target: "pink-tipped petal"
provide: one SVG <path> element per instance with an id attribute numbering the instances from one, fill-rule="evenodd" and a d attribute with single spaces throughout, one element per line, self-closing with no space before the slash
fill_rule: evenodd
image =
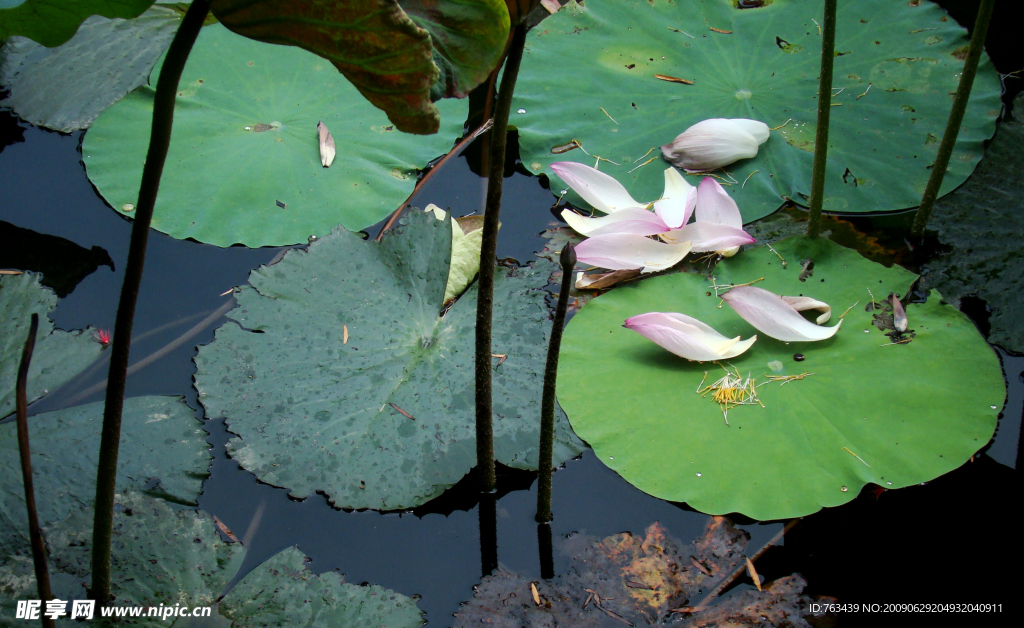
<path id="1" fill-rule="evenodd" d="M 665 170 L 665 187 L 662 199 L 654 203 L 654 210 L 664 221 L 669 228 L 676 229 L 687 223 L 694 210 L 696 203 L 696 187 L 687 182 L 675 168 L 670 167 Z"/>
<path id="2" fill-rule="evenodd" d="M 683 259 L 690 249 L 690 243 L 668 244 L 658 242 L 645 237 L 631 234 L 608 234 L 589 238 L 575 247 L 578 262 L 613 270 L 640 269 L 645 273 L 668 269 Z"/>
<path id="3" fill-rule="evenodd" d="M 624 326 L 635 331 L 676 355 L 694 361 L 713 361 L 732 358 L 746 351 L 756 340 L 756 335 L 744 341 L 740 341 L 739 337 L 727 338 L 699 320 L 679 313 L 652 312 L 631 317 L 625 321 Z"/>
<path id="4" fill-rule="evenodd" d="M 616 180 L 610 176 L 586 165 L 574 162 L 556 162 L 551 165 L 553 171 L 568 185 L 587 202 L 595 208 L 605 213 L 612 213 L 622 209 L 634 207 L 645 207 L 646 204 L 635 201 L 624 187 Z"/>
<path id="5" fill-rule="evenodd" d="M 569 226 L 579 233 L 586 236 L 595 236 L 616 233 L 625 233 L 643 236 L 660 234 L 670 229 L 661 218 L 651 211 L 641 208 L 629 208 L 599 217 L 588 217 L 577 214 L 568 209 L 563 211 L 561 216 Z"/>
<path id="6" fill-rule="evenodd" d="M 711 177 L 705 177 L 698 186 L 695 214 L 697 221 L 723 224 L 742 229 L 743 220 L 737 204 L 728 194 L 719 183 Z"/>
<path id="7" fill-rule="evenodd" d="M 822 327 L 808 321 L 781 297 L 767 290 L 752 286 L 742 286 L 730 290 L 721 296 L 740 316 L 760 331 L 773 338 L 788 342 L 802 342 L 823 340 L 832 337 L 839 329 L 842 321 L 834 327 Z"/>
<path id="8" fill-rule="evenodd" d="M 683 227 L 661 234 L 662 239 L 668 242 L 680 242 L 689 241 L 691 245 L 691 252 L 696 253 L 726 251 L 730 249 L 755 242 L 754 238 L 741 229 L 727 225 L 705 222 L 694 222 Z"/>
<path id="9" fill-rule="evenodd" d="M 900 333 L 906 332 L 908 325 L 908 319 L 904 308 L 900 300 L 895 294 L 891 294 L 890 298 L 893 311 L 893 322 L 895 330 Z"/>

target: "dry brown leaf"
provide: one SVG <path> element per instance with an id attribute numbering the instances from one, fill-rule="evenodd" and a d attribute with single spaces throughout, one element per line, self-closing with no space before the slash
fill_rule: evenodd
<path id="1" fill-rule="evenodd" d="M 349 333 L 347 327 L 347 325 L 343 324 L 343 346 L 345 343 L 346 345 L 349 338 Z"/>
<path id="2" fill-rule="evenodd" d="M 233 542 L 240 542 L 239 540 L 227 526 L 220 520 L 215 516 L 213 516 L 214 521 L 216 526 Z"/>
<path id="3" fill-rule="evenodd" d="M 530 582 L 530 588 L 533 599 L 536 605 L 541 606 L 541 600 L 535 582 Z"/>
<path id="4" fill-rule="evenodd" d="M 318 128 L 320 154 L 323 167 L 329 167 L 334 161 L 336 154 L 336 150 L 335 143 L 327 127 L 320 121 L 318 121 L 317 130 Z"/>
<path id="5" fill-rule="evenodd" d="M 755 567 L 753 563 L 749 557 L 745 557 L 747 569 L 748 574 L 756 585 L 758 591 L 762 591 L 760 580 Z"/>

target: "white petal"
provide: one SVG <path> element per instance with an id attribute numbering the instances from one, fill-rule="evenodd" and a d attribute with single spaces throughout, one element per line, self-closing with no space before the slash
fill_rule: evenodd
<path id="1" fill-rule="evenodd" d="M 895 294 L 891 294 L 890 296 L 893 313 L 894 328 L 897 332 L 902 333 L 906 331 L 908 326 L 908 318 L 900 300 Z"/>
<path id="2" fill-rule="evenodd" d="M 748 119 L 730 119 L 730 121 L 739 126 L 754 137 L 758 144 L 762 144 L 769 139 L 770 133 L 769 127 L 764 123 L 760 121 Z"/>
<path id="3" fill-rule="evenodd" d="M 639 269 L 628 269 L 626 270 L 617 270 L 606 273 L 602 273 L 586 274 L 582 271 L 577 273 L 575 285 L 576 289 L 583 289 L 596 290 L 608 288 L 622 281 L 634 278 L 640 275 Z"/>
<path id="4" fill-rule="evenodd" d="M 823 325 L 830 319 L 831 313 L 831 306 L 825 303 L 809 297 L 797 296 L 781 296 L 781 298 L 799 312 L 810 310 L 815 310 L 823 312 L 816 320 L 818 325 Z"/>
<path id="5" fill-rule="evenodd" d="M 746 351 L 756 340 L 756 335 L 744 341 L 740 341 L 739 337 L 729 339 L 697 319 L 678 313 L 668 313 L 652 312 L 635 316 L 626 320 L 624 326 L 635 331 L 669 351 L 686 359 L 698 361 L 713 361 L 732 358 Z"/>
<path id="6" fill-rule="evenodd" d="M 588 166 L 574 162 L 556 162 L 551 165 L 553 171 L 568 185 L 586 201 L 596 209 L 605 213 L 611 213 L 622 209 L 634 207 L 645 207 L 646 204 L 635 201 L 628 192 L 617 180 L 606 174 Z"/>
<path id="7" fill-rule="evenodd" d="M 321 121 L 318 121 L 317 130 L 318 128 L 319 147 L 321 158 L 322 166 L 326 168 L 332 165 L 336 155 L 336 147 L 335 142 L 328 129 Z"/>
<path id="8" fill-rule="evenodd" d="M 662 239 L 668 242 L 691 242 L 691 252 L 695 253 L 724 251 L 747 244 L 754 243 L 755 239 L 742 229 L 726 225 L 706 222 L 693 222 L 680 229 L 675 229 L 666 233 L 661 234 Z"/>
<path id="9" fill-rule="evenodd" d="M 687 223 L 696 206 L 696 187 L 687 182 L 679 172 L 674 167 L 670 167 L 665 170 L 665 188 L 662 199 L 654 203 L 654 210 L 670 228 L 675 229 Z"/>
<path id="10" fill-rule="evenodd" d="M 690 127 L 669 144 L 660 147 L 664 157 L 675 166 L 691 171 L 707 171 L 728 165 L 738 160 L 756 156 L 759 144 L 756 138 L 740 125 L 726 119 L 717 118 L 702 121 Z"/>
<path id="11" fill-rule="evenodd" d="M 721 185 L 713 177 L 705 177 L 699 185 L 697 194 L 695 214 L 697 221 L 723 224 L 742 229 L 743 223 L 742 216 L 735 201 L 731 198 Z"/>
<path id="12" fill-rule="evenodd" d="M 663 270 L 673 266 L 683 259 L 690 249 L 690 243 L 668 244 L 658 242 L 645 237 L 631 234 L 609 234 L 589 238 L 575 247 L 578 262 L 613 270 L 640 269 L 645 273 Z"/>
<path id="13" fill-rule="evenodd" d="M 744 286 L 731 289 L 721 296 L 740 316 L 760 331 L 773 338 L 789 342 L 817 341 L 832 337 L 838 330 L 842 322 L 833 327 L 822 327 L 808 321 L 781 297 L 769 291 L 753 286 Z"/>
<path id="14" fill-rule="evenodd" d="M 562 212 L 561 216 L 569 226 L 582 235 L 594 236 L 612 233 L 627 233 L 644 236 L 662 233 L 670 229 L 658 215 L 643 208 L 628 208 L 600 217 L 585 217 L 567 209 Z"/>

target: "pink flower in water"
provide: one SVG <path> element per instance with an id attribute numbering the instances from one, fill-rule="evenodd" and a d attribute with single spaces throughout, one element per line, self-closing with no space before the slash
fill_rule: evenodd
<path id="1" fill-rule="evenodd" d="M 98 329 L 93 331 L 92 335 L 95 341 L 96 341 L 105 347 L 109 345 L 112 339 L 111 335 L 109 331 L 104 329 Z"/>

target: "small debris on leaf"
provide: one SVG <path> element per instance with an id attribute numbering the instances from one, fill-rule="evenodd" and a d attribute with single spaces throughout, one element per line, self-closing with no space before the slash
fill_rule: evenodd
<path id="1" fill-rule="evenodd" d="M 669 82 L 679 83 L 689 85 L 693 85 L 694 81 L 671 76 L 667 75 L 657 74 L 652 75 L 658 79 Z"/>
<path id="2" fill-rule="evenodd" d="M 318 121 L 317 127 L 319 139 L 319 147 L 322 166 L 326 168 L 332 164 L 336 155 L 336 151 L 335 142 L 328 129 L 322 121 Z"/>

